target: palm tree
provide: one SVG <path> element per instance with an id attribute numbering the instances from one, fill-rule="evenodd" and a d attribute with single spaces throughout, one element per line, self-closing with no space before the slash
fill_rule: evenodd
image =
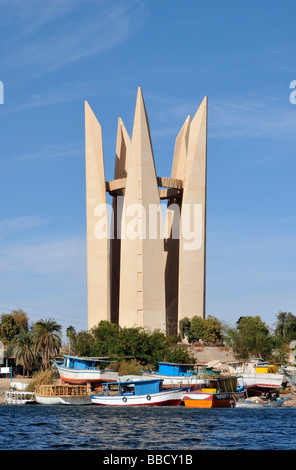
<path id="1" fill-rule="evenodd" d="M 69 355 L 72 350 L 73 344 L 73 343 L 75 339 L 76 335 L 76 331 L 74 327 L 73 326 L 69 326 L 66 330 L 66 335 L 69 340 Z"/>
<path id="2" fill-rule="evenodd" d="M 16 364 L 20 364 L 25 368 L 27 373 L 27 377 L 29 377 L 29 371 L 33 369 L 34 366 L 37 362 L 37 357 L 34 351 L 32 340 L 32 335 L 31 331 L 22 330 L 19 334 L 15 337 L 13 346 L 12 353 L 16 358 Z"/>
<path id="3" fill-rule="evenodd" d="M 46 369 L 47 369 L 51 358 L 55 356 L 59 351 L 62 342 L 61 325 L 57 324 L 52 318 L 47 320 L 41 320 L 35 323 L 33 334 L 33 340 L 35 351 L 40 353 L 41 356 Z"/>

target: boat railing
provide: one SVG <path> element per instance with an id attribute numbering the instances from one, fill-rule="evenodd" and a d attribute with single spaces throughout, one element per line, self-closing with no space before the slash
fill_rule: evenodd
<path id="1" fill-rule="evenodd" d="M 35 394 L 46 397 L 67 396 L 85 396 L 90 394 L 90 389 L 88 385 L 40 385 L 35 388 Z"/>
<path id="2" fill-rule="evenodd" d="M 13 390 L 7 390 L 5 394 L 5 401 L 11 403 L 25 403 L 30 401 L 34 402 L 34 392 L 21 391 Z"/>
<path id="3" fill-rule="evenodd" d="M 130 395 L 130 396 L 134 395 L 134 388 L 131 383 L 127 385 L 120 382 L 113 382 L 109 383 L 102 384 L 102 390 L 101 395 L 106 396 L 113 396 Z"/>

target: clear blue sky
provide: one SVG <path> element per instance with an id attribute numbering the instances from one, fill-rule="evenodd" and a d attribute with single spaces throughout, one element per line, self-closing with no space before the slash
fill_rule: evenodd
<path id="1" fill-rule="evenodd" d="M 4 85 L 4 104 L 0 104 L 0 205 L 0 313 L 7 313 L 16 308 L 24 308 L 31 321 L 52 317 L 65 327 L 72 325 L 79 331 L 87 328 L 86 231 L 84 145 L 84 99 L 89 102 L 102 127 L 107 181 L 113 178 L 117 118 L 121 116 L 131 136 L 138 85 L 142 88 L 148 114 L 158 176 L 170 176 L 175 139 L 188 114 L 194 115 L 204 96 L 208 96 L 207 302 L 206 313 L 234 325 L 241 315 L 259 315 L 271 327 L 279 310 L 296 313 L 296 204 L 295 191 L 296 105 L 290 102 L 290 82 L 296 79 L 295 1 L 178 0 L 53 0 L 49 2 L 34 0 L 0 0 L 0 79 Z"/>

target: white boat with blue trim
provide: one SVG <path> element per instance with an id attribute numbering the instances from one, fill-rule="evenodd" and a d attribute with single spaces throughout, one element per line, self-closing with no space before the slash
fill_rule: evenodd
<path id="1" fill-rule="evenodd" d="M 174 388 L 167 390 L 162 389 L 162 379 L 153 379 L 151 380 L 121 381 L 114 383 L 109 383 L 103 384 L 103 392 L 100 394 L 91 394 L 91 400 L 93 404 L 104 406 L 179 406 L 183 399 L 184 394 L 187 390 L 182 387 Z"/>
<path id="2" fill-rule="evenodd" d="M 70 355 L 65 355 L 63 362 L 55 361 L 55 365 L 58 370 L 62 384 L 89 385 L 93 388 L 100 385 L 104 382 L 115 382 L 118 378 L 118 373 L 110 369 L 104 368 L 105 364 L 111 362 L 101 358 L 72 356 Z"/>
<path id="3" fill-rule="evenodd" d="M 205 384 L 205 378 L 209 378 L 209 376 L 204 365 L 200 370 L 200 366 L 193 364 L 181 364 L 165 362 L 158 362 L 159 370 L 155 371 L 146 370 L 142 372 L 143 379 L 147 380 L 154 379 L 163 379 L 163 388 L 180 387 L 188 387 L 193 391 L 197 385 L 201 385 Z"/>

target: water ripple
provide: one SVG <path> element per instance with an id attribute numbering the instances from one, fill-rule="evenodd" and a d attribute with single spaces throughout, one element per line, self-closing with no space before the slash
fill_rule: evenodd
<path id="1" fill-rule="evenodd" d="M 171 450 L 230 449 L 234 450 L 247 449 L 272 449 L 291 450 L 296 448 L 296 409 L 287 407 L 271 410 L 213 409 L 188 409 L 184 407 L 120 408 L 99 407 L 94 405 L 86 406 L 24 406 L 0 405 L 1 428 L 0 433 L 0 450 L 61 450 L 65 449 L 98 450 L 123 450 L 128 449 Z"/>

